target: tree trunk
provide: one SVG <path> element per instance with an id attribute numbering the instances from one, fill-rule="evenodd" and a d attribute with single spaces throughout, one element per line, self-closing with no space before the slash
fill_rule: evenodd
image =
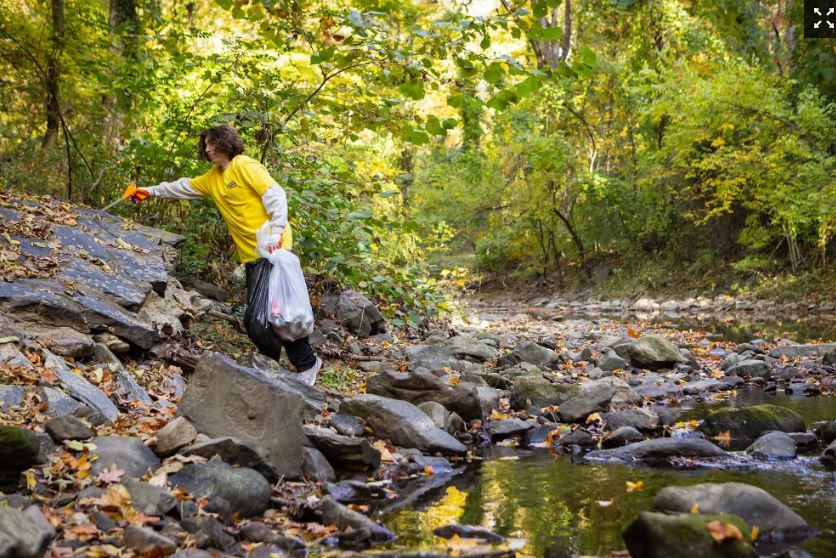
<path id="1" fill-rule="evenodd" d="M 52 47 L 49 56 L 46 79 L 46 115 L 47 127 L 42 144 L 42 148 L 48 148 L 56 144 L 60 122 L 59 105 L 60 55 L 63 46 L 63 40 L 65 29 L 64 0 L 52 0 L 52 30 L 51 39 Z"/>
<path id="2" fill-rule="evenodd" d="M 112 51 L 114 58 L 115 64 L 124 59 L 135 59 L 138 28 L 138 19 L 136 7 L 136 0 L 109 0 L 108 21 L 110 28 Z M 113 143 L 123 126 L 122 115 L 130 104 L 129 92 L 124 89 L 114 89 L 104 100 L 104 107 L 107 112 L 107 125 L 106 136 L 108 145 Z M 114 75 L 114 83 L 123 82 Z"/>

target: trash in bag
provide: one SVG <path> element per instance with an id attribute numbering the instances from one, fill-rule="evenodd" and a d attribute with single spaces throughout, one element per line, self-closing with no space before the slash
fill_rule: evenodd
<path id="1" fill-rule="evenodd" d="M 269 245 L 270 225 L 268 220 L 257 232 L 257 248 L 260 255 L 271 263 L 271 267 L 266 299 L 262 296 L 257 296 L 259 307 L 255 308 L 255 317 L 260 323 L 269 322 L 278 337 L 286 341 L 293 341 L 307 336 L 313 331 L 314 319 L 306 284 L 299 259 L 291 251 L 284 249 L 275 250 L 271 253 L 267 251 Z"/>

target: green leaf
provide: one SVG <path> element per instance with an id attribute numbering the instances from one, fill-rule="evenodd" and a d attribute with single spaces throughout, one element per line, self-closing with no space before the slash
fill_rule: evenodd
<path id="1" fill-rule="evenodd" d="M 425 94 L 424 86 L 422 82 L 418 81 L 402 83 L 399 87 L 400 91 L 406 96 L 414 100 L 420 100 L 424 98 Z"/>
<path id="2" fill-rule="evenodd" d="M 231 15 L 236 19 L 242 19 L 246 17 L 246 12 L 242 9 L 240 5 L 235 5 L 232 10 Z"/>
<path id="3" fill-rule="evenodd" d="M 492 62 L 487 68 L 485 72 L 484 79 L 489 83 L 494 84 L 500 81 L 504 76 L 504 71 L 501 65 L 496 62 Z"/>
<path id="4" fill-rule="evenodd" d="M 457 122 L 455 118 L 447 118 L 442 121 L 442 125 L 446 130 L 450 130 L 455 128 L 457 124 Z"/>
<path id="5" fill-rule="evenodd" d="M 461 94 L 455 95 L 448 96 L 447 101 L 448 106 L 455 108 L 462 109 L 466 107 L 466 102 L 465 95 Z"/>
<path id="6" fill-rule="evenodd" d="M 519 99 L 517 93 L 512 90 L 502 90 L 488 102 L 488 106 L 499 111 L 503 110 L 513 103 L 517 102 Z"/>
<path id="7" fill-rule="evenodd" d="M 517 94 L 521 97 L 525 97 L 536 91 L 540 89 L 543 83 L 537 77 L 533 76 L 530 76 L 518 84 L 515 89 Z"/>
<path id="8" fill-rule="evenodd" d="M 318 64 L 329 61 L 333 56 L 335 51 L 335 47 L 327 47 L 318 53 L 311 56 L 311 64 Z"/>
<path id="9" fill-rule="evenodd" d="M 225 10 L 229 10 L 232 6 L 232 0 L 216 0 L 217 4 L 223 9 Z"/>
<path id="10" fill-rule="evenodd" d="M 427 115 L 425 127 L 428 133 L 435 135 L 443 136 L 446 135 L 446 129 L 443 128 L 439 120 L 436 116 L 432 115 Z"/>
<path id="11" fill-rule="evenodd" d="M 486 49 L 490 47 L 491 43 L 490 37 L 486 34 L 483 37 L 482 41 L 480 42 L 480 46 L 482 49 Z"/>
<path id="12" fill-rule="evenodd" d="M 358 210 L 352 212 L 348 214 L 348 219 L 360 220 L 370 219 L 373 215 L 371 211 L 367 210 Z"/>
<path id="13" fill-rule="evenodd" d="M 587 66 L 591 68 L 596 67 L 597 63 L 597 58 L 595 52 L 586 46 L 582 46 L 579 50 L 582 62 Z"/>

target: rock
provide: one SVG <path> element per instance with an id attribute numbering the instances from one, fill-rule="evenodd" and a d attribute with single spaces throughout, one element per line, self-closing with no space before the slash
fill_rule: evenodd
<path id="1" fill-rule="evenodd" d="M 657 438 L 628 445 L 621 448 L 592 451 L 584 457 L 590 460 L 629 462 L 647 460 L 664 460 L 670 457 L 685 457 L 714 458 L 727 457 L 726 452 L 707 440 L 695 438 Z"/>
<path id="2" fill-rule="evenodd" d="M 792 345 L 781 347 L 777 347 L 769 351 L 769 356 L 773 358 L 779 359 L 785 356 L 790 359 L 795 359 L 803 357 L 822 357 L 826 354 L 836 349 L 836 343 L 827 343 L 823 344 Z"/>
<path id="3" fill-rule="evenodd" d="M 18 483 L 21 473 L 35 464 L 38 457 L 40 444 L 34 432 L 29 430 L 0 424 L 0 489 L 7 486 L 12 487 Z"/>
<path id="4" fill-rule="evenodd" d="M 656 430 L 659 424 L 659 416 L 648 409 L 644 408 L 640 408 L 626 411 L 606 413 L 601 416 L 609 429 L 614 431 L 625 426 L 629 426 L 642 431 L 650 432 Z"/>
<path id="5" fill-rule="evenodd" d="M 486 426 L 486 429 L 494 441 L 523 434 L 534 427 L 533 423 L 521 420 L 517 418 L 507 419 L 489 422 Z"/>
<path id="6" fill-rule="evenodd" d="M 348 415 L 338 414 L 332 416 L 330 422 L 330 426 L 334 428 L 338 433 L 344 436 L 363 436 L 365 431 L 365 423 L 361 418 Z"/>
<path id="7" fill-rule="evenodd" d="M 768 379 L 771 377 L 771 368 L 769 364 L 761 360 L 748 359 L 750 360 L 744 360 L 726 370 L 726 375 L 737 376 L 747 378 L 758 377 Z"/>
<path id="8" fill-rule="evenodd" d="M 366 389 L 367 393 L 389 398 L 402 400 L 417 405 L 429 401 L 434 401 L 444 406 L 447 410 L 455 412 L 467 420 L 480 419 L 484 418 L 484 413 L 481 393 L 477 386 L 468 383 L 450 384 L 446 379 L 435 375 L 425 368 L 418 368 L 409 372 L 384 371 L 368 378 Z"/>
<path id="9" fill-rule="evenodd" d="M 134 550 L 141 555 L 165 556 L 174 552 L 177 546 L 175 542 L 150 528 L 133 525 L 129 525 L 125 528 L 124 535 L 124 540 L 125 546 Z"/>
<path id="10" fill-rule="evenodd" d="M 343 436 L 328 429 L 305 424 L 304 431 L 305 435 L 314 447 L 323 453 L 330 462 L 348 468 L 364 470 L 369 469 L 377 469 L 381 462 L 381 454 L 364 438 Z"/>
<path id="11" fill-rule="evenodd" d="M 120 339 L 116 336 L 108 332 L 104 332 L 92 336 L 97 345 L 94 349 L 94 357 L 107 356 L 106 353 L 100 353 L 101 347 L 107 348 L 111 355 L 115 353 L 127 353 L 130 349 L 130 344 Z"/>
<path id="12" fill-rule="evenodd" d="M 825 467 L 830 470 L 836 469 L 836 441 L 833 441 L 822 453 L 820 460 Z"/>
<path id="13" fill-rule="evenodd" d="M 330 404 L 324 391 L 314 386 L 310 386 L 299 380 L 298 375 L 282 367 L 274 360 L 259 353 L 250 353 L 240 358 L 238 362 L 245 366 L 254 369 L 274 382 L 286 393 L 300 396 L 304 402 L 303 417 L 309 420 L 316 418 L 327 407 L 335 408 L 339 405 Z"/>
<path id="14" fill-rule="evenodd" d="M 23 403 L 25 393 L 25 389 L 21 386 L 0 384 L 0 411 L 7 412 L 10 407 L 19 406 Z"/>
<path id="15" fill-rule="evenodd" d="M 529 447 L 544 446 L 548 441 L 553 439 L 556 437 L 556 433 L 552 435 L 552 432 L 559 431 L 557 423 L 550 423 L 544 425 L 536 426 L 526 431 L 523 437 L 521 444 L 524 447 Z"/>
<path id="16" fill-rule="evenodd" d="M 119 388 L 118 394 L 129 402 L 137 401 L 146 405 L 151 405 L 155 402 L 148 394 L 144 388 L 138 383 L 131 373 L 119 367 L 114 372 Z"/>
<path id="17" fill-rule="evenodd" d="M 746 449 L 746 453 L 758 457 L 767 458 L 790 459 L 796 457 L 797 453 L 797 448 L 795 440 L 788 434 L 783 432 L 768 432 L 760 437 Z"/>
<path id="18" fill-rule="evenodd" d="M 367 537 L 371 543 L 383 543 L 392 541 L 396 538 L 389 530 L 384 527 L 379 525 L 359 512 L 354 511 L 339 503 L 329 496 L 326 496 L 320 503 L 318 510 L 322 517 L 322 523 L 326 525 L 334 524 L 342 530 L 350 529 L 358 531 L 366 530 L 368 534 Z"/>
<path id="19" fill-rule="evenodd" d="M 65 440 L 84 440 L 93 437 L 94 433 L 90 427 L 80 419 L 71 415 L 66 415 L 57 417 L 51 419 L 45 423 L 44 428 L 53 440 L 60 443 Z"/>
<path id="20" fill-rule="evenodd" d="M 141 481 L 129 476 L 125 476 L 120 481 L 127 489 L 131 496 L 132 501 L 132 505 L 136 511 L 147 515 L 158 516 L 164 516 L 175 507 L 176 503 L 175 499 L 167 490 Z"/>
<path id="21" fill-rule="evenodd" d="M 474 539 L 481 539 L 491 544 L 500 544 L 506 539 L 500 535 L 496 534 L 485 528 L 466 525 L 462 525 L 455 523 L 433 529 L 432 533 L 437 536 L 447 539 L 451 539 L 455 536 L 462 538 Z"/>
<path id="22" fill-rule="evenodd" d="M 213 283 L 205 281 L 193 276 L 188 276 L 182 279 L 182 284 L 184 287 L 192 289 L 205 296 L 218 302 L 225 302 L 229 297 L 229 292 L 226 290 Z"/>
<path id="23" fill-rule="evenodd" d="M 446 368 L 456 371 L 463 372 L 471 371 L 478 372 L 482 368 L 476 362 L 478 358 L 460 353 L 458 357 L 453 354 L 453 349 L 464 349 L 461 342 L 456 348 L 444 341 L 438 344 L 418 344 L 405 347 L 404 353 L 409 363 L 409 370 L 425 369 L 429 371 L 440 371 Z M 482 343 L 474 341 L 485 349 L 492 349 Z"/>
<path id="24" fill-rule="evenodd" d="M 662 513 L 643 512 L 623 531 L 623 538 L 631 556 L 635 558 L 757 558 L 758 554 L 749 543 L 750 528 L 741 518 L 729 515 L 703 515 L 687 514 L 667 515 Z M 733 525 L 740 531 L 742 539 L 729 538 L 718 544 L 712 537 L 707 527 L 714 522 Z"/>
<path id="25" fill-rule="evenodd" d="M 178 408 L 178 415 L 189 419 L 200 432 L 212 437 L 233 436 L 263 447 L 267 450 L 278 475 L 288 478 L 299 478 L 304 460 L 302 422 L 303 399 L 298 395 L 286 393 L 278 383 L 217 353 L 206 353 L 199 361 L 185 394 Z"/>
<path id="26" fill-rule="evenodd" d="M 56 533 L 50 522 L 36 506 L 29 506 L 23 511 L 6 507 L 0 507 L 0 555 L 4 558 L 42 558 Z"/>
<path id="27" fill-rule="evenodd" d="M 806 537 L 813 532 L 806 521 L 784 504 L 764 490 L 747 484 L 732 482 L 730 483 L 706 483 L 683 487 L 666 487 L 658 493 L 653 503 L 653 509 L 667 513 L 688 513 L 696 503 L 701 514 L 711 514 L 720 513 L 737 515 L 752 525 L 757 525 L 762 535 L 778 533 L 785 537 L 793 539 Z"/>
<path id="28" fill-rule="evenodd" d="M 607 410 L 609 403 L 613 398 L 616 392 L 613 387 L 604 385 L 598 385 L 577 395 L 565 402 L 560 404 L 558 408 L 558 412 L 561 420 L 565 422 L 575 422 L 585 420 L 587 416 L 595 412 L 603 412 Z"/>
<path id="29" fill-rule="evenodd" d="M 482 342 L 475 338 L 464 335 L 459 335 L 446 340 L 443 345 L 445 352 L 456 358 L 468 360 L 472 360 L 476 362 L 484 362 L 495 359 L 499 354 L 497 350 Z"/>
<path id="30" fill-rule="evenodd" d="M 52 352 L 62 357 L 68 357 L 77 358 L 89 356 L 93 353 L 94 341 L 88 336 L 70 327 L 58 327 L 52 328 L 40 326 L 33 326 L 28 329 L 36 339 Z"/>
<path id="31" fill-rule="evenodd" d="M 322 482 L 334 482 L 336 479 L 335 471 L 326 458 L 320 451 L 314 448 L 304 447 L 305 455 L 305 461 L 303 467 L 303 474 L 306 478 Z"/>
<path id="32" fill-rule="evenodd" d="M 137 438 L 122 436 L 100 436 L 90 440 L 96 447 L 90 454 L 98 458 L 92 462 L 91 471 L 95 476 L 114 464 L 128 475 L 139 478 L 143 476 L 148 470 L 154 470 L 160 466 L 160 462 L 151 450 L 147 447 Z"/>
<path id="33" fill-rule="evenodd" d="M 433 422 L 438 428 L 446 429 L 448 418 L 450 414 L 444 406 L 434 401 L 429 401 L 419 404 L 418 408 L 422 410 Z"/>
<path id="34" fill-rule="evenodd" d="M 803 419 L 796 413 L 789 409 L 775 405 L 763 404 L 739 409 L 731 408 L 723 408 L 707 416 L 698 428 L 698 430 L 711 437 L 728 431 L 731 438 L 753 439 L 768 431 L 773 430 L 784 432 L 803 432 L 805 428 Z"/>
<path id="35" fill-rule="evenodd" d="M 196 455 L 210 459 L 216 455 L 227 464 L 250 468 L 260 473 L 270 482 L 276 482 L 279 478 L 266 449 L 256 444 L 232 437 L 224 437 L 204 441 L 200 441 L 183 449 L 181 453 L 187 456 Z"/>
<path id="36" fill-rule="evenodd" d="M 180 449 L 192 443 L 197 437 L 198 433 L 195 427 L 186 418 L 181 416 L 176 418 L 157 431 L 155 436 L 157 441 L 154 451 L 159 457 L 167 457 L 174 454 Z"/>
<path id="37" fill-rule="evenodd" d="M 602 371 L 609 372 L 619 369 L 625 369 L 630 365 L 614 351 L 608 351 L 606 355 L 598 362 L 598 366 Z"/>
<path id="38" fill-rule="evenodd" d="M 789 433 L 788 435 L 795 443 L 797 448 L 809 449 L 818 446 L 818 439 L 814 433 L 809 430 L 805 432 Z"/>
<path id="39" fill-rule="evenodd" d="M 721 381 L 713 379 L 705 379 L 703 380 L 699 380 L 687 383 L 683 388 L 683 392 L 688 395 L 695 395 L 707 392 L 713 392 L 727 388 L 727 384 Z"/>
<path id="40" fill-rule="evenodd" d="M 511 409 L 520 410 L 526 409 L 531 404 L 541 407 L 561 404 L 580 392 L 580 388 L 574 385 L 566 383 L 553 383 L 541 376 L 542 375 L 519 377 L 515 382 L 510 397 Z"/>
<path id="41" fill-rule="evenodd" d="M 824 444 L 828 444 L 836 439 L 836 420 L 828 420 L 824 421 L 820 421 L 813 424 L 813 431 Z"/>
<path id="42" fill-rule="evenodd" d="M 589 447 L 593 446 L 597 443 L 590 433 L 583 429 L 579 428 L 568 433 L 556 440 L 555 445 L 562 447 L 575 445 L 581 447 Z"/>
<path id="43" fill-rule="evenodd" d="M 50 416 L 61 416 L 75 413 L 79 409 L 85 407 L 82 403 L 67 394 L 63 391 L 55 388 L 45 386 L 36 388 L 43 402 L 47 403 L 47 409 L 45 413 Z"/>
<path id="44" fill-rule="evenodd" d="M 195 541 L 198 547 L 202 548 L 217 549 L 222 550 L 224 555 L 237 554 L 236 549 L 236 539 L 226 532 L 222 523 L 213 517 L 209 516 L 187 517 L 182 523 L 183 528 L 194 535 Z M 213 556 L 219 554 L 215 550 Z"/>
<path id="45" fill-rule="evenodd" d="M 822 364 L 832 366 L 836 366 L 836 347 L 826 352 L 822 357 Z"/>
<path id="46" fill-rule="evenodd" d="M 584 392 L 592 390 L 597 390 L 601 385 L 615 389 L 615 394 L 610 402 L 610 406 L 617 409 L 627 407 L 631 408 L 642 401 L 642 397 L 625 382 L 625 381 L 613 376 L 609 376 L 601 379 L 587 382 L 580 385 L 580 389 Z"/>
<path id="47" fill-rule="evenodd" d="M 630 346 L 628 350 L 629 360 L 634 366 L 653 370 L 661 368 L 668 368 L 677 363 L 687 363 L 687 359 L 681 355 L 678 347 L 662 336 L 654 335 L 649 335 L 642 337 Z"/>
<path id="48" fill-rule="evenodd" d="M 637 430 L 630 426 L 622 426 L 603 438 L 602 443 L 602 448 L 614 448 L 637 442 L 640 442 L 644 440 L 643 435 Z"/>
<path id="49" fill-rule="evenodd" d="M 323 295 L 320 311 L 325 315 L 338 317 L 342 326 L 359 337 L 364 338 L 386 331 L 385 322 L 376 305 L 363 295 L 353 290 L 349 289 L 335 295 Z"/>
<path id="50" fill-rule="evenodd" d="M 553 350 L 532 342 L 517 348 L 511 353 L 513 365 L 522 362 L 529 363 L 542 368 L 556 368 L 563 360 L 561 356 Z"/>
<path id="51" fill-rule="evenodd" d="M 232 512 L 236 512 L 242 517 L 258 516 L 270 506 L 271 486 L 262 475 L 255 470 L 243 467 L 234 468 L 218 459 L 202 464 L 190 464 L 169 477 L 174 486 L 183 488 L 196 497 L 209 497 L 218 496 L 228 501 Z"/>
<path id="52" fill-rule="evenodd" d="M 377 437 L 389 439 L 393 444 L 404 447 L 412 447 L 431 453 L 438 451 L 447 454 L 465 454 L 467 450 L 465 446 L 446 432 L 435 426 L 430 418 L 411 403 L 369 394 L 346 398 L 341 405 L 342 411 L 362 417 L 371 428 Z"/>
<path id="53" fill-rule="evenodd" d="M 45 350 L 44 367 L 52 370 L 58 378 L 64 388 L 71 396 L 98 411 L 113 422 L 119 415 L 119 411 L 109 397 L 82 376 L 73 372 L 61 358 Z"/>

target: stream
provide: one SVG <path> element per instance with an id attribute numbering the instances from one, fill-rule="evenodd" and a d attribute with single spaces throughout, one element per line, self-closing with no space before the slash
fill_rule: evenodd
<path id="1" fill-rule="evenodd" d="M 399 536 L 388 548 L 405 551 L 440 551 L 446 541 L 433 535 L 432 530 L 452 522 L 480 526 L 517 541 L 520 555 L 562 558 L 577 555 L 606 556 L 625 548 L 620 533 L 640 511 L 649 510 L 656 493 L 666 486 L 716 482 L 742 482 L 765 489 L 806 519 L 819 533 L 797 546 L 816 558 L 836 557 L 836 476 L 822 467 L 818 458 L 822 448 L 800 451 L 798 459 L 786 461 L 757 461 L 739 452 L 739 458 L 724 467 L 669 468 L 592 463 L 549 449 L 522 449 L 497 445 L 480 465 L 472 464 L 448 475 L 447 482 L 403 504 L 400 508 L 380 510 L 377 518 Z M 680 404 L 680 421 L 700 419 L 719 406 L 743 407 L 765 402 L 790 408 L 800 414 L 808 426 L 815 421 L 836 418 L 836 398 L 767 393 L 757 388 L 738 390 L 732 397 L 719 401 L 685 398 Z M 791 333 L 799 343 L 813 338 L 834 339 L 833 323 L 804 323 L 794 332 L 791 323 L 785 322 L 774 328 L 772 323 L 762 329 L 754 325 L 699 328 L 736 343 L 769 334 L 769 338 Z M 763 555 L 772 555 L 781 550 L 780 543 L 767 546 L 759 542 L 757 549 Z M 673 324 L 671 329 L 695 327 L 691 324 Z"/>

